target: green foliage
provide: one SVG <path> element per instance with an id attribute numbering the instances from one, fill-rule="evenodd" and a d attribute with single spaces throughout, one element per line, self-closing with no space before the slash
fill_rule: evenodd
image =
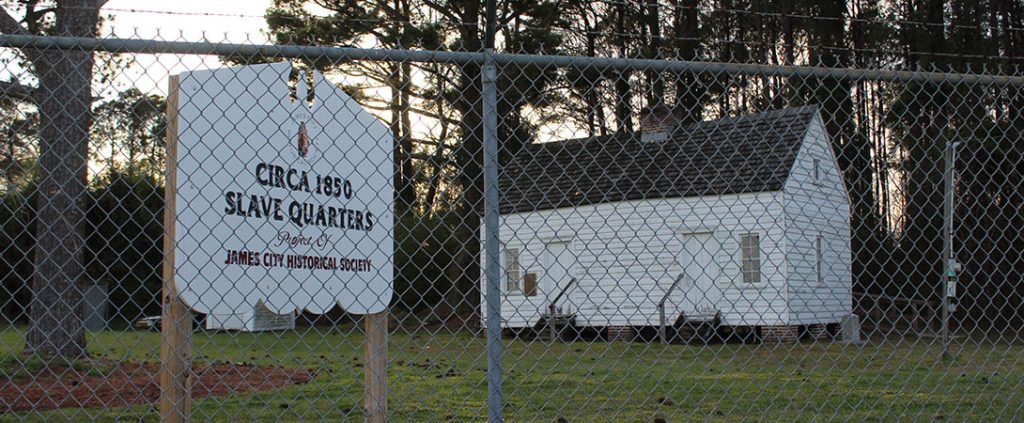
<path id="1" fill-rule="evenodd" d="M 104 175 L 100 183 L 90 190 L 91 203 L 87 214 L 86 263 L 89 280 L 107 284 L 114 316 L 130 320 L 142 315 L 160 314 L 159 294 L 161 290 L 163 250 L 163 209 L 164 187 L 154 177 L 111 171 Z"/>
<path id="2" fill-rule="evenodd" d="M 37 152 L 35 142 L 37 134 L 37 126 L 38 114 L 26 111 L 22 105 L 11 99 L 0 96 L 0 193 L 19 189 L 20 185 L 31 178 L 32 173 L 36 172 L 35 165 Z"/>
<path id="3" fill-rule="evenodd" d="M 4 246 L 0 251 L 0 315 L 7 320 L 24 320 L 27 311 L 33 267 L 35 224 L 33 205 L 35 197 L 27 194 L 36 192 L 33 184 L 16 191 L 3 192 L 0 196 L 0 245 Z"/>
<path id="4" fill-rule="evenodd" d="M 95 117 L 91 130 L 91 154 L 94 161 L 105 164 L 106 170 L 110 172 L 122 171 L 132 174 L 139 173 L 155 177 L 162 175 L 164 167 L 166 119 L 165 113 L 166 101 L 162 96 L 152 94 L 146 95 L 134 87 L 120 93 L 117 97 L 102 103 L 94 108 Z"/>
<path id="5" fill-rule="evenodd" d="M 460 304 L 444 304 L 451 301 L 446 295 L 455 292 L 460 302 L 468 293 L 458 291 L 455 285 L 460 275 L 454 266 L 456 256 L 463 246 L 454 229 L 459 225 L 453 221 L 459 217 L 452 213 L 428 215 L 418 215 L 414 213 L 407 213 L 396 222 L 395 235 L 395 306 L 407 311 L 418 312 L 435 307 L 453 307 Z"/>
<path id="6" fill-rule="evenodd" d="M 89 190 L 85 228 L 86 250 L 85 254 L 86 276 L 82 283 L 107 283 L 111 302 L 111 315 L 129 321 L 143 314 L 160 314 L 159 294 L 161 286 L 162 244 L 163 186 L 150 176 L 109 172 L 93 183 Z M 25 321 L 33 275 L 36 194 L 34 187 L 28 186 L 23 191 L 4 194 L 0 200 L 0 244 L 11 247 L 2 249 L 0 261 L 0 302 L 4 318 L 11 321 Z"/>

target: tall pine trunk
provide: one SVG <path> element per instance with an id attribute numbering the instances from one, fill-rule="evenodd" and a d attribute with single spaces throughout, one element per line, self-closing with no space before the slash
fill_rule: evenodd
<path id="1" fill-rule="evenodd" d="M 455 105 L 461 115 L 459 134 L 462 140 L 455 153 L 463 191 L 462 196 L 461 225 L 457 230 L 458 238 L 464 241 L 459 247 L 455 259 L 456 265 L 461 271 L 461 279 L 454 281 L 453 289 L 462 294 L 460 303 L 451 305 L 456 309 L 471 310 L 479 310 L 479 289 L 481 254 L 481 225 L 484 207 L 483 160 L 483 131 L 481 66 L 474 64 L 465 64 L 459 68 L 459 98 Z M 478 28 L 464 25 L 459 28 L 462 50 L 477 52 L 483 51 L 483 41 Z M 482 3 L 469 0 L 465 0 L 459 7 L 461 21 L 466 22 L 478 22 L 481 16 Z"/>
<path id="2" fill-rule="evenodd" d="M 38 187 L 36 229 L 35 266 L 25 353 L 72 358 L 87 355 L 82 316 L 82 285 L 86 276 L 83 260 L 84 238 L 83 234 L 84 206 L 86 197 L 88 145 L 91 120 L 91 85 L 93 62 L 92 53 L 87 51 L 49 50 L 31 54 L 43 93 L 38 102 L 40 118 L 40 161 L 41 175 Z M 55 36 L 95 37 L 98 18 L 98 8 L 96 0 L 69 0 L 58 2 Z"/>
<path id="3" fill-rule="evenodd" d="M 679 60 L 688 61 L 695 61 L 699 59 L 700 38 L 698 0 L 675 0 L 674 26 L 676 47 Z M 680 117 L 682 123 L 701 121 L 704 97 L 704 88 L 700 83 L 700 75 L 692 71 L 679 75 L 676 85 L 676 112 Z"/>
<path id="4" fill-rule="evenodd" d="M 633 128 L 632 121 L 632 95 L 630 83 L 630 72 L 626 70 L 622 70 L 616 73 L 615 87 L 616 95 L 615 111 L 617 127 L 617 132 L 622 133 L 631 132 Z M 627 44 L 628 42 L 626 34 L 626 14 L 628 13 L 625 1 L 617 4 L 616 27 L 616 32 L 615 41 L 618 45 L 619 57 L 627 57 L 628 48 Z"/>
<path id="5" fill-rule="evenodd" d="M 944 91 L 948 87 L 932 84 L 911 84 L 907 94 L 909 102 L 905 112 L 910 126 L 905 142 L 907 154 L 906 227 L 902 245 L 905 254 L 903 262 L 904 278 L 912 284 L 905 288 L 907 293 L 918 293 L 926 298 L 938 298 L 942 281 L 943 173 L 943 152 L 946 139 L 944 134 L 948 121 L 948 93 Z M 941 54 L 945 52 L 944 16 L 944 4 L 942 0 L 928 0 L 923 10 L 925 20 L 929 25 L 915 31 L 911 43 L 911 52 L 922 52 L 911 57 L 911 62 L 926 71 L 949 71 L 944 65 Z"/>

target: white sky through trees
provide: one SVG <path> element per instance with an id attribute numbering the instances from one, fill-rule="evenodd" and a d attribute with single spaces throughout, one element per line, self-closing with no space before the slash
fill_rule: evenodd
<path id="1" fill-rule="evenodd" d="M 103 8 L 101 14 L 105 17 L 109 16 L 113 19 L 104 25 L 102 35 L 126 38 L 155 39 L 173 41 L 210 41 L 214 42 L 267 43 L 265 13 L 271 5 L 271 0 L 110 0 Z M 130 83 L 144 92 L 155 92 L 166 95 L 167 76 L 189 70 L 223 66 L 216 56 L 137 55 L 134 63 L 118 80 Z"/>
<path id="2" fill-rule="evenodd" d="M 101 37 L 162 40 L 167 41 L 217 42 L 263 44 L 271 43 L 264 14 L 272 4 L 272 0 L 111 0 L 101 9 L 101 16 L 109 20 L 102 26 Z M 136 88 L 145 93 L 154 93 L 166 96 L 169 76 L 184 72 L 225 66 L 217 56 L 164 54 L 160 55 L 123 55 L 133 60 L 126 68 L 118 70 L 112 84 L 102 86 L 100 96 L 110 98 L 129 88 Z M 386 123 L 390 118 L 387 104 L 378 104 L 373 98 L 387 98 L 387 88 L 371 82 L 362 89 L 369 96 L 367 106 L 377 106 L 369 111 Z M 430 134 L 437 131 L 437 121 L 417 115 L 413 120 L 413 130 L 420 138 L 431 138 Z M 334 74 L 327 77 L 336 83 L 365 84 L 367 80 L 349 75 Z M 413 78 L 419 83 L 425 83 L 422 73 L 417 71 Z M 98 170 L 102 162 L 94 162 L 91 166 Z M 316 13 L 316 8 L 310 5 L 310 10 Z"/>

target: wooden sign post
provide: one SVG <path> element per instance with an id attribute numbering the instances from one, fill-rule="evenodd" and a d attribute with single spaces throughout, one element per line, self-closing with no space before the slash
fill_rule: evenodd
<path id="1" fill-rule="evenodd" d="M 191 351 L 192 315 L 187 306 L 182 303 L 175 288 L 175 257 L 174 253 L 175 231 L 175 206 L 177 178 L 175 160 L 177 156 L 178 108 L 178 76 L 172 76 L 169 82 L 166 115 L 167 172 L 165 182 L 164 235 L 163 241 L 164 247 L 162 301 L 163 305 L 161 324 L 162 337 L 160 382 L 161 386 L 160 407 L 161 422 L 170 423 L 184 422 L 189 420 L 191 409 Z"/>
<path id="2" fill-rule="evenodd" d="M 338 305 L 348 313 L 366 315 L 365 406 L 369 422 L 384 422 L 387 418 L 387 307 L 393 295 L 394 226 L 393 137 L 387 127 L 321 74 L 313 72 L 310 87 L 301 73 L 297 84 L 290 83 L 291 63 L 277 63 L 182 73 L 170 80 L 167 111 L 167 154 L 161 366 L 161 419 L 170 422 L 188 421 L 190 413 L 192 311 L 219 316 L 226 321 L 243 322 L 253 319 L 257 307 L 277 315 L 303 310 L 321 315 Z"/>
<path id="3" fill-rule="evenodd" d="M 364 407 L 366 411 L 366 421 L 370 423 L 383 423 L 387 421 L 388 410 L 387 393 L 387 368 L 388 356 L 387 352 L 388 340 L 388 317 L 386 312 L 381 312 L 364 316 L 366 337 L 365 344 L 364 389 Z"/>

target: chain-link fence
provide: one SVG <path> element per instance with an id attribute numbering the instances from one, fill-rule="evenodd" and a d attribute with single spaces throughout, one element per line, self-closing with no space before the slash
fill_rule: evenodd
<path id="1" fill-rule="evenodd" d="M 386 310 L 386 411 L 391 421 L 491 421 L 869 420 L 1012 420 L 1021 413 L 1024 246 L 1024 143 L 1020 134 L 1023 78 L 982 57 L 955 64 L 939 55 L 910 53 L 916 62 L 880 67 L 882 53 L 832 61 L 826 48 L 790 55 L 775 65 L 752 60 L 712 61 L 557 55 L 526 43 L 503 54 L 475 48 L 422 50 L 250 45 L 16 35 L 0 35 L 4 55 L 0 173 L 0 307 L 0 418 L 15 420 L 157 420 L 168 338 L 166 305 L 179 300 L 164 293 L 167 265 L 195 323 L 180 376 L 190 379 L 191 417 L 197 420 L 360 420 L 370 418 L 364 402 L 369 343 L 362 313 Z M 373 281 L 393 283 L 393 296 L 371 288 Z M 347 248 L 336 263 L 323 248 Z M 178 220 L 163 220 L 170 203 Z"/>

